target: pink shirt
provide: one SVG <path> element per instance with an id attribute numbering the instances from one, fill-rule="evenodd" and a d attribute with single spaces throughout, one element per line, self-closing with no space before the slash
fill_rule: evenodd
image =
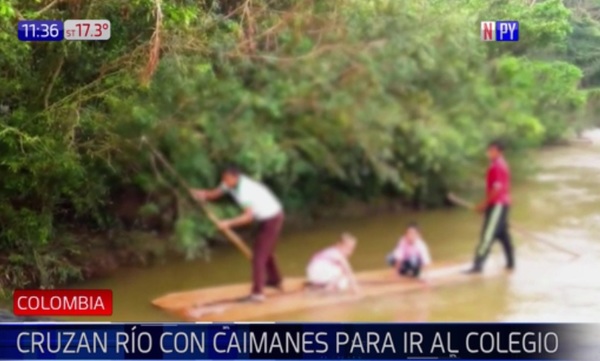
<path id="1" fill-rule="evenodd" d="M 399 241 L 396 248 L 393 253 L 395 259 L 399 260 L 403 260 L 419 258 L 424 265 L 427 265 L 431 263 L 431 257 L 427 246 L 422 239 L 418 239 L 411 244 L 403 236 Z"/>

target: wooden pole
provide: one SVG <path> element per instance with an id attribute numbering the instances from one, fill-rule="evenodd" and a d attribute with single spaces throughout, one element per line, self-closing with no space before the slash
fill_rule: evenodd
<path id="1" fill-rule="evenodd" d="M 555 244 L 538 236 L 518 225 L 511 223 L 511 226 L 518 232 L 522 234 L 526 234 L 531 237 L 544 244 L 554 249 L 571 255 L 574 257 L 579 258 L 581 255 L 572 251 Z M 449 200 L 455 204 L 469 209 L 474 210 L 475 208 L 473 204 L 459 197 L 452 193 L 449 193 L 447 196 Z"/>
<path id="2" fill-rule="evenodd" d="M 187 190 L 187 194 L 191 197 L 190 192 L 191 188 L 187 182 L 181 177 L 168 161 L 164 155 L 147 142 L 146 138 L 142 138 L 142 140 L 155 157 L 170 171 L 180 184 L 184 188 Z M 226 237 L 239 251 L 243 253 L 246 258 L 252 259 L 252 252 L 243 240 L 232 230 L 228 228 L 223 229 L 219 228 L 219 229 Z M 216 216 L 208 207 L 207 202 L 203 200 L 193 199 L 198 204 L 209 219 L 217 227 L 220 220 Z"/>

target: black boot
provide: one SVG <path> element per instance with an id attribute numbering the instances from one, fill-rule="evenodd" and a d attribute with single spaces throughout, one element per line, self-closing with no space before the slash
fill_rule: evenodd
<path id="1" fill-rule="evenodd" d="M 463 273 L 468 274 L 478 274 L 482 272 L 482 267 L 480 264 L 476 263 L 475 263 L 472 268 L 471 268 L 467 270 L 463 271 Z"/>

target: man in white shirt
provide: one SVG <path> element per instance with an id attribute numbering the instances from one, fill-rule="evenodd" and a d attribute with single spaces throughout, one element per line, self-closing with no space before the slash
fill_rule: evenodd
<path id="1" fill-rule="evenodd" d="M 282 205 L 275 195 L 263 184 L 254 180 L 243 174 L 235 167 L 229 167 L 222 173 L 221 184 L 217 188 L 210 190 L 191 190 L 192 195 L 197 199 L 211 201 L 219 198 L 229 193 L 244 210 L 242 214 L 234 218 L 220 221 L 219 228 L 232 228 L 248 224 L 254 221 L 259 222 L 259 229 L 253 249 L 253 258 L 252 262 L 253 278 L 252 292 L 247 301 L 259 302 L 264 300 L 263 287 L 267 286 L 281 289 L 282 277 L 277 266 L 274 254 L 276 244 L 282 229 L 284 218 Z"/>

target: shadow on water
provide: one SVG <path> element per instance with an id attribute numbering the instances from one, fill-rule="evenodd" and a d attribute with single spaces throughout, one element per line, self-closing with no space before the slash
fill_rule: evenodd
<path id="1" fill-rule="evenodd" d="M 600 230 L 600 194 L 596 191 L 600 180 L 599 146 L 548 149 L 537 156 L 541 169 L 535 178 L 515 188 L 514 220 L 535 234 L 531 236 L 518 238 L 518 269 L 514 274 L 460 285 L 400 295 L 390 295 L 383 298 L 280 316 L 277 320 L 326 321 L 490 321 L 600 321 L 600 283 L 596 277 L 599 273 L 600 243 L 597 236 Z M 353 262 L 357 271 L 384 267 L 384 257 L 391 249 L 406 223 L 414 219 L 420 223 L 435 260 L 451 260 L 471 255 L 479 232 L 480 216 L 457 209 L 415 213 L 404 213 L 331 222 L 300 233 L 286 235 L 279 245 L 278 254 L 281 265 L 287 275 L 302 275 L 307 261 L 314 252 L 334 241 L 343 230 L 353 232 L 359 239 L 359 248 Z M 150 305 L 150 300 L 165 293 L 215 285 L 248 281 L 250 264 L 232 249 L 221 249 L 216 251 L 211 262 L 179 262 L 146 269 L 123 270 L 112 278 L 88 282 L 77 287 L 96 288 L 111 288 L 114 292 L 114 313 L 110 321 L 172 321 L 169 317 Z M 534 237 L 541 237 L 584 254 L 574 262 L 570 257 L 536 241 Z M 503 267 L 502 257 L 490 260 L 487 267 Z M 498 255 L 501 248 L 495 247 L 492 251 Z"/>

